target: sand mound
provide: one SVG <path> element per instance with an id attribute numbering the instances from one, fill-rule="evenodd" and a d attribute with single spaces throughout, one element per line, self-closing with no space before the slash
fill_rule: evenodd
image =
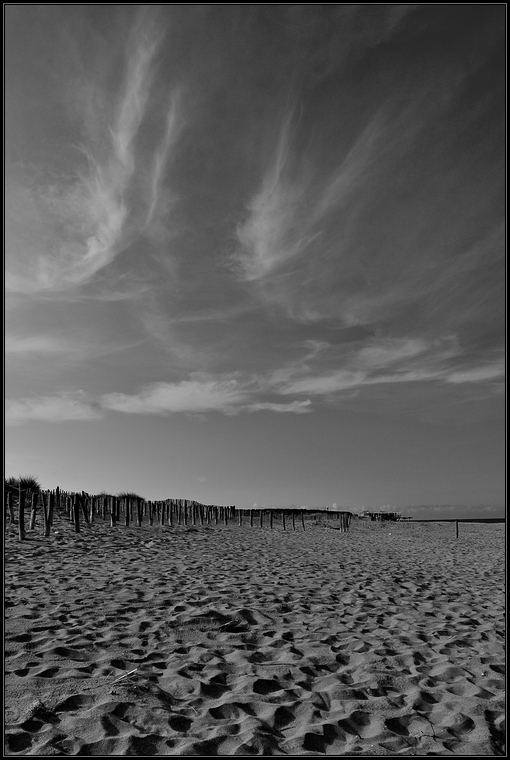
<path id="1" fill-rule="evenodd" d="M 57 521 L 58 534 L 44 540 L 40 528 L 18 544 L 13 526 L 6 526 L 6 755 L 432 755 L 504 755 L 504 530 L 502 525 L 464 525 L 456 542 L 453 525 L 354 523 L 348 535 L 317 524 L 304 532 L 217 525 L 198 528 L 110 527 L 97 522 L 77 536 L 68 523 Z"/>

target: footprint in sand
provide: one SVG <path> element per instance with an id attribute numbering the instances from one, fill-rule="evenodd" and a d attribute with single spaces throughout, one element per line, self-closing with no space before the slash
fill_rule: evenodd
<path id="1" fill-rule="evenodd" d="M 55 712 L 74 712 L 83 709 L 88 709 L 95 702 L 91 696 L 76 694 L 69 697 L 54 708 Z"/>
<path id="2" fill-rule="evenodd" d="M 36 677 L 47 678 L 51 678 L 60 671 L 60 667 L 50 667 L 52 668 L 47 668 L 43 670 L 33 674 L 35 678 Z"/>
<path id="3" fill-rule="evenodd" d="M 20 732 L 19 731 L 10 733 L 7 731 L 5 739 L 7 749 L 12 753 L 19 753 L 24 751 L 31 747 L 33 739 L 30 733 L 24 731 Z"/>

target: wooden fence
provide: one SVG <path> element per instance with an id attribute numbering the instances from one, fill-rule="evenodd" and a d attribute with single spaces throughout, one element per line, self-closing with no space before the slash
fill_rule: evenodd
<path id="1" fill-rule="evenodd" d="M 240 526 L 279 528 L 296 530 L 296 524 L 305 530 L 306 521 L 321 516 L 325 523 L 343 532 L 348 532 L 352 516 L 351 512 L 327 512 L 323 510 L 293 509 L 238 509 L 234 506 L 206 505 L 186 499 L 168 499 L 160 501 L 150 501 L 139 498 L 108 495 L 93 496 L 83 491 L 79 493 L 62 491 L 58 488 L 53 491 L 39 491 L 34 493 L 10 487 L 6 490 L 4 520 L 16 524 L 14 504 L 17 500 L 19 541 L 26 538 L 26 511 L 30 510 L 29 529 L 35 530 L 38 514 L 42 514 L 45 537 L 49 536 L 56 515 L 74 525 L 75 532 L 79 533 L 84 525 L 92 525 L 97 518 L 110 522 L 112 528 L 121 524 L 127 527 L 131 525 L 189 526 L 236 523 Z"/>
<path id="2" fill-rule="evenodd" d="M 504 523 L 506 522 L 505 518 L 435 518 L 417 519 L 413 518 L 411 523 L 437 522 L 455 523 L 455 530 L 456 538 L 459 538 L 459 523 L 475 523 L 479 524 Z"/>

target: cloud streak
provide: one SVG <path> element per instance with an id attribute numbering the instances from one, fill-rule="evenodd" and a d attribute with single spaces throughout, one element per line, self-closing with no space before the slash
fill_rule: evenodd
<path id="1" fill-rule="evenodd" d="M 101 399 L 102 406 L 107 409 L 130 414 L 165 414 L 179 412 L 195 412 L 200 413 L 214 411 L 221 411 L 225 413 L 232 413 L 238 405 L 246 401 L 248 393 L 236 378 L 216 379 L 195 375 L 189 380 L 185 380 L 179 383 L 172 383 L 162 382 L 149 385 L 138 394 L 131 395 L 120 393 L 104 394 Z"/>
<path id="2" fill-rule="evenodd" d="M 156 73 L 156 58 L 165 33 L 152 12 L 142 9 L 126 41 L 124 79 L 119 102 L 109 104 L 104 93 L 99 97 L 90 83 L 82 90 L 87 93 L 86 118 L 95 124 L 86 131 L 92 141 L 81 145 L 81 152 L 86 160 L 86 169 L 77 167 L 73 176 L 56 175 L 52 182 L 40 183 L 29 190 L 13 190 L 11 197 L 18 193 L 18 201 L 12 210 L 13 246 L 19 245 L 19 234 L 29 218 L 32 230 L 22 249 L 7 256 L 7 288 L 12 292 L 32 293 L 48 291 L 59 292 L 82 285 L 112 262 L 132 241 L 136 234 L 145 232 L 150 235 L 156 223 L 159 236 L 162 230 L 161 213 L 165 170 L 182 125 L 176 94 L 172 94 L 164 135 L 152 158 L 147 158 L 139 146 L 139 133 L 149 111 L 151 87 Z M 105 118 L 99 111 L 99 104 L 113 112 L 110 126 L 101 132 L 97 126 Z M 150 191 L 145 194 L 140 177 L 145 177 Z"/>
<path id="3" fill-rule="evenodd" d="M 504 376 L 504 361 L 493 361 L 470 369 L 456 370 L 451 366 L 458 350 L 453 342 L 427 343 L 413 339 L 377 341 L 343 357 L 343 368 L 321 372 L 320 363 L 328 360 L 328 345 L 306 341 L 304 347 L 308 350 L 303 361 L 265 374 L 247 375 L 236 373 L 217 375 L 201 372 L 192 373 L 189 378 L 178 382 L 158 382 L 147 385 L 139 392 L 131 394 L 116 392 L 104 394 L 93 403 L 81 391 L 50 397 L 7 401 L 6 418 L 9 424 L 20 424 L 29 420 L 54 421 L 99 419 L 104 409 L 127 414 L 164 415 L 179 413 L 201 414 L 216 412 L 231 415 L 264 411 L 279 414 L 304 414 L 312 412 L 314 407 L 310 398 L 302 399 L 302 395 L 341 401 L 352 397 L 352 393 L 378 385 L 435 383 L 444 384 L 491 384 Z M 43 342 L 21 346 L 20 349 L 50 351 L 57 347 Z M 290 402 L 277 401 L 281 397 L 296 397 Z M 310 366 L 316 360 L 319 366 Z"/>
<path id="4" fill-rule="evenodd" d="M 382 112 L 373 116 L 334 172 L 318 181 L 305 157 L 301 155 L 297 159 L 292 143 L 292 114 L 287 115 L 281 129 L 275 156 L 263 179 L 260 191 L 247 203 L 248 218 L 237 230 L 237 236 L 241 247 L 234 256 L 234 268 L 242 279 L 249 281 L 257 281 L 267 277 L 285 265 L 292 266 L 292 260 L 300 256 L 323 233 L 325 219 L 332 210 L 338 211 L 344 206 L 361 183 L 364 174 L 377 159 L 381 151 L 380 139 L 385 133 Z"/>
<path id="5" fill-rule="evenodd" d="M 177 140 L 184 125 L 183 119 L 181 113 L 180 96 L 178 92 L 173 95 L 168 109 L 166 121 L 166 130 L 161 144 L 155 153 L 150 185 L 150 203 L 145 223 L 145 227 L 150 229 L 151 225 L 158 214 L 166 210 L 164 199 L 162 196 L 162 187 L 164 174 L 169 158 L 171 150 Z"/>
<path id="6" fill-rule="evenodd" d="M 288 116 L 282 127 L 273 164 L 264 177 L 261 188 L 248 205 L 249 217 L 237 230 L 237 235 L 241 248 L 234 257 L 234 265 L 241 277 L 248 281 L 254 281 L 264 277 L 278 267 L 304 250 L 308 240 L 304 231 L 300 229 L 300 209 L 303 205 L 306 195 L 306 184 L 292 181 L 289 171 L 289 161 L 291 117 Z"/>
<path id="7" fill-rule="evenodd" d="M 29 422 L 43 422 L 90 421 L 102 418 L 102 412 L 89 402 L 86 395 L 80 391 L 51 396 L 45 396 L 15 400 L 6 400 L 5 407 L 5 419 L 6 425 L 16 426 Z"/>

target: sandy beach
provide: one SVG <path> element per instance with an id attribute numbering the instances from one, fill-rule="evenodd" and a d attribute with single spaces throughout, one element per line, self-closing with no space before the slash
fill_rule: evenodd
<path id="1" fill-rule="evenodd" d="M 18 542 L 15 525 L 6 525 L 6 755 L 504 755 L 504 525 L 461 524 L 457 541 L 453 524 L 372 523 L 354 521 L 348 534 L 323 524 L 307 524 L 306 531 L 218 525 L 198 527 L 111 527 L 99 521 L 76 534 L 71 524 L 58 517 L 49 538 L 44 538 L 40 520 L 22 543 Z"/>

